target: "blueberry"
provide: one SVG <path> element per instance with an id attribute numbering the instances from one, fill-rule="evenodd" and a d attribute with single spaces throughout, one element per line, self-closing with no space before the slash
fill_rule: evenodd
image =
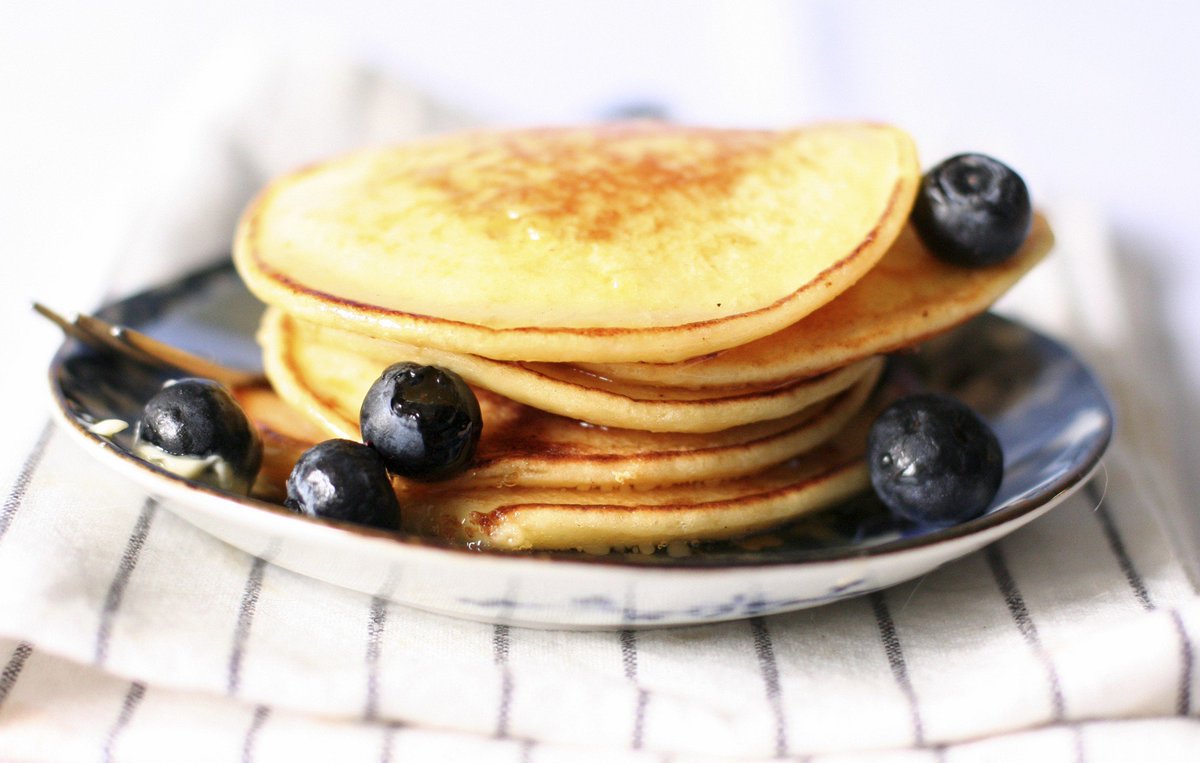
<path id="1" fill-rule="evenodd" d="M 876 493 L 894 514 L 909 521 L 928 526 L 947 526 L 979 516 L 988 508 L 998 491 L 1003 474 L 1003 454 L 998 440 L 988 425 L 967 406 L 952 398 L 931 394 L 918 394 L 899 399 L 879 415 L 870 429 L 867 454 L 872 484 Z"/>
<path id="2" fill-rule="evenodd" d="M 1032 211 L 1029 193 L 1023 179 L 1005 164 L 983 154 L 961 154 L 945 160 L 925 174 L 912 211 L 911 219 L 916 231 L 934 255 L 950 263 L 967 267 L 983 267 L 1003 262 L 1017 251 L 1027 236 L 1032 222 Z"/>
<path id="3" fill-rule="evenodd" d="M 147 403 L 135 430 L 135 450 L 141 456 L 171 471 L 207 484 L 244 493 L 250 490 L 262 460 L 262 444 L 256 431 L 241 408 L 226 388 L 210 379 L 184 378 L 166 383 Z"/>
<path id="4" fill-rule="evenodd" d="M 416 480 L 433 481 L 448 478 L 464 470 L 472 458 L 482 430 L 482 421 L 478 402 L 472 390 L 457 374 L 441 368 L 404 362 L 389 366 L 374 383 L 365 397 L 360 410 L 360 425 L 363 441 L 379 452 L 391 473 Z"/>
<path id="5" fill-rule="evenodd" d="M 297 461 L 288 478 L 285 505 L 298 512 L 314 517 L 344 521 L 384 529 L 398 529 L 400 519 L 400 508 L 381 457 L 376 451 L 362 444 L 342 439 L 335 439 L 322 442 L 305 451 Z"/>
<path id="6" fill-rule="evenodd" d="M 285 505 L 298 512 L 315 517 L 355 523 L 383 529 L 399 528 L 400 508 L 381 456 L 371 448 L 349 440 L 335 439 L 322 442 L 305 451 L 297 461 L 288 478 Z"/>

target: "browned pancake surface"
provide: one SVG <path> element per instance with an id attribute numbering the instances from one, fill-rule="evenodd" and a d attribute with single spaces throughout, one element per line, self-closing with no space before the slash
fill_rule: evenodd
<path id="1" fill-rule="evenodd" d="M 409 343 L 501 359 L 556 361 L 676 360 L 749 341 L 783 327 L 832 299 L 870 269 L 897 234 L 910 209 L 920 171 L 910 137 L 893 127 L 861 124 L 825 125 L 786 131 L 717 130 L 641 123 L 584 128 L 483 132 L 432 139 L 390 149 L 361 152 L 279 179 L 265 190 L 244 216 L 233 250 L 242 277 L 262 299 L 306 320 Z"/>

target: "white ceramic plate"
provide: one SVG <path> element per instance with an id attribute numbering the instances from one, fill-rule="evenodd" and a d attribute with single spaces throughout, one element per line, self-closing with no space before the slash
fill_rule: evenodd
<path id="1" fill-rule="evenodd" d="M 972 405 L 993 425 L 1005 451 L 1006 473 L 996 502 L 983 517 L 936 531 L 897 524 L 870 495 L 772 535 L 780 544 L 754 552 L 734 544 L 708 544 L 686 557 L 482 552 L 433 541 L 306 519 L 276 505 L 225 493 L 176 477 L 131 455 L 128 432 L 108 439 L 91 432 L 88 424 L 104 419 L 136 420 L 142 405 L 172 373 L 66 342 L 53 362 L 49 376 L 61 423 L 109 466 L 137 481 L 168 510 L 232 545 L 296 572 L 415 607 L 471 619 L 542 627 L 619 628 L 703 623 L 790 611 L 858 595 L 908 580 L 990 543 L 1038 517 L 1083 484 L 1098 463 L 1111 437 L 1114 415 L 1095 376 L 1066 348 L 1024 326 L 987 314 L 914 353 L 892 359 L 889 383 L 950 392 Z M 259 356 L 252 337 L 261 309 L 226 263 L 107 307 L 100 316 L 231 365 L 257 366 Z"/>

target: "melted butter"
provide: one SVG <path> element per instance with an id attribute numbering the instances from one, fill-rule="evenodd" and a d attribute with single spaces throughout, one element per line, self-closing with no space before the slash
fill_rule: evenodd
<path id="1" fill-rule="evenodd" d="M 126 430 L 129 426 L 128 422 L 120 419 L 104 419 L 88 425 L 88 431 L 101 437 L 110 438 L 117 434 Z"/>
<path id="2" fill-rule="evenodd" d="M 152 444 L 138 439 L 133 446 L 134 453 L 141 458 L 172 473 L 185 479 L 200 481 L 225 490 L 244 492 L 246 486 L 237 480 L 234 470 L 228 461 L 215 454 L 207 456 L 179 455 L 170 453 Z"/>
<path id="3" fill-rule="evenodd" d="M 690 545 L 687 541 L 679 540 L 674 540 L 667 544 L 667 553 L 670 558 L 677 558 L 688 557 L 693 553 Z"/>

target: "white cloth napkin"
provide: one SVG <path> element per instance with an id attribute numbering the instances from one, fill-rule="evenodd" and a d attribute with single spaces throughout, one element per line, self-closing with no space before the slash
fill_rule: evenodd
<path id="1" fill-rule="evenodd" d="M 1171 404 L 1139 380 L 1152 375 L 1153 358 L 1139 357 L 1096 219 L 1066 208 L 1055 214 L 1059 251 L 1004 306 L 1073 342 L 1097 364 L 1121 407 L 1121 429 L 1106 466 L 1090 485 L 1045 517 L 989 548 L 894 589 L 811 610 L 724 624 L 672 629 L 590 633 L 527 630 L 447 619 L 306 579 L 227 546 L 165 511 L 49 425 L 31 449 L 0 509 L 0 759 L 39 761 L 291 760 L 690 761 L 788 758 L 817 761 L 1034 760 L 1194 760 L 1200 745 L 1200 601 L 1185 572 L 1196 551 L 1176 520 L 1184 508 L 1158 433 Z M 169 278 L 224 251 L 240 206 L 268 175 L 339 149 L 465 123 L 459 114 L 372 73 L 336 60 L 264 63 L 232 56 L 211 67 L 192 89 L 156 162 L 162 169 L 113 284 L 119 292 Z"/>

